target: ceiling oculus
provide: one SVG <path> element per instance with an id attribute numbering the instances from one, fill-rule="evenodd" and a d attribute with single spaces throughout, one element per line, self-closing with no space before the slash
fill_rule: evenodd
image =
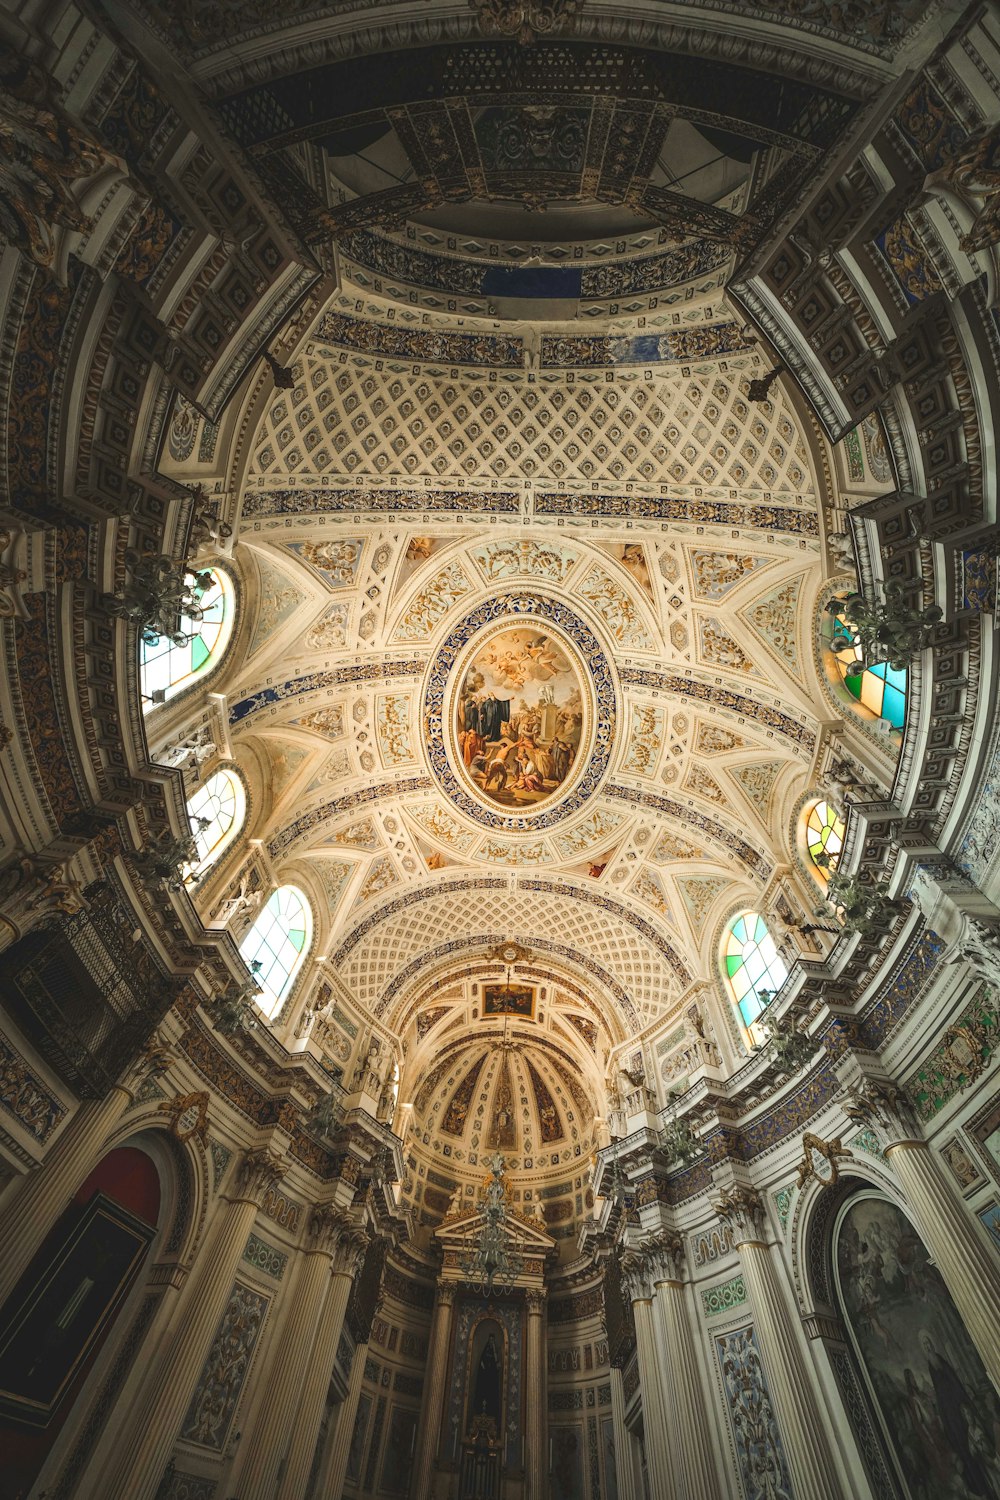
<path id="1" fill-rule="evenodd" d="M 589 627 L 562 603 L 536 594 L 498 594 L 472 611 L 448 637 L 433 662 L 425 698 L 425 726 L 431 768 L 443 790 L 458 808 L 481 825 L 510 832 L 533 831 L 549 826 L 577 809 L 594 792 L 606 769 L 615 729 L 615 696 L 608 661 Z"/>

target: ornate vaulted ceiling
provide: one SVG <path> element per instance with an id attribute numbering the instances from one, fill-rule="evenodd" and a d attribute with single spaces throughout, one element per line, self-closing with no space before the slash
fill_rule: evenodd
<path id="1" fill-rule="evenodd" d="M 723 921 L 742 907 L 803 912 L 814 893 L 796 855 L 795 818 L 820 777 L 836 707 L 818 662 L 817 627 L 842 485 L 853 481 L 782 380 L 753 400 L 749 383 L 768 368 L 724 293 L 733 268 L 797 195 L 891 67 L 892 38 L 846 26 L 841 7 L 795 8 L 809 47 L 792 46 L 790 28 L 750 53 L 748 33 L 704 26 L 675 5 L 669 22 L 633 15 L 611 35 L 585 10 L 563 38 L 527 48 L 480 38 L 468 7 L 433 6 L 422 27 L 391 5 L 316 42 L 302 6 L 254 29 L 226 32 L 227 6 L 158 19 L 183 47 L 208 107 L 320 267 L 317 284 L 276 346 L 288 377 L 256 376 L 216 424 L 179 399 L 159 466 L 166 479 L 202 483 L 220 498 L 235 533 L 226 545 L 242 604 L 237 638 L 211 707 L 216 744 L 244 769 L 251 792 L 253 846 L 264 878 L 297 880 L 318 912 L 313 956 L 327 984 L 324 1034 L 332 1063 L 354 1057 L 359 1020 L 400 1046 L 400 1100 L 410 1107 L 408 1199 L 426 1225 L 446 1211 L 450 1184 L 473 1183 L 497 1143 L 569 1235 L 582 1210 L 581 1168 L 598 1140 L 597 1103 L 622 1064 L 653 1066 L 665 1084 L 683 1077 L 691 1038 L 707 1039 L 724 1067 L 745 1058 L 746 1042 L 716 977 Z M 502 1019 L 486 999 L 505 974 L 532 996 L 504 1049 Z M 523 949 L 513 966 L 496 956 L 511 941 Z"/>
<path id="2" fill-rule="evenodd" d="M 256 830 L 275 869 L 295 863 L 321 881 L 329 911 L 323 950 L 356 1001 L 388 1022 L 432 956 L 511 935 L 600 987 L 614 1014 L 612 1043 L 662 1017 L 712 965 L 719 920 L 737 902 L 754 903 L 788 857 L 788 817 L 809 784 L 828 708 L 817 680 L 812 641 L 822 566 L 819 536 L 823 475 L 799 417 L 778 386 L 767 403 L 750 403 L 746 385 L 760 363 L 721 302 L 708 299 L 669 333 L 585 336 L 557 325 L 506 326 L 436 319 L 351 294 L 346 285 L 301 338 L 293 387 L 264 401 L 243 443 L 242 511 L 235 549 L 247 609 L 225 698 L 234 755 L 252 754 L 267 786 L 265 825 Z M 515 788 L 510 768 L 483 784 L 497 746 L 528 733 L 543 757 L 539 787 Z M 464 688 L 503 704 L 479 770 L 466 764 Z M 573 761 L 560 777 L 550 748 L 562 735 Z"/>

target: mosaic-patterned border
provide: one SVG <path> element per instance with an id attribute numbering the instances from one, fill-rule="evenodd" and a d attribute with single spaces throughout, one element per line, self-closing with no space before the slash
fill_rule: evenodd
<path id="1" fill-rule="evenodd" d="M 811 754 L 815 747 L 816 739 L 815 732 L 788 715 L 737 692 L 682 675 L 645 669 L 623 668 L 621 675 L 623 685 L 639 686 L 676 694 L 715 705 L 750 719 L 766 728 L 775 730 Z"/>
<path id="2" fill-rule="evenodd" d="M 597 789 L 607 769 L 616 729 L 615 689 L 609 663 L 591 629 L 562 602 L 542 595 L 507 593 L 485 600 L 456 626 L 435 655 L 425 690 L 424 712 L 430 768 L 442 791 L 463 814 L 482 827 L 509 832 L 534 832 L 554 825 L 580 808 Z M 457 658 L 474 635 L 489 626 L 521 615 L 549 621 L 567 634 L 586 663 L 595 698 L 593 746 L 587 768 L 573 789 L 557 806 L 526 816 L 505 816 L 491 811 L 461 787 L 445 748 L 445 696 L 452 680 Z"/>
<path id="3" fill-rule="evenodd" d="M 276 489 L 248 488 L 243 496 L 241 520 L 264 516 L 352 512 L 399 513 L 420 512 L 498 513 L 516 514 L 520 507 L 520 494 L 509 490 L 411 489 L 366 487 L 336 488 L 335 487 Z"/>
<path id="4" fill-rule="evenodd" d="M 228 723 L 234 725 L 260 711 L 301 695 L 323 689 L 331 690 L 339 687 L 354 686 L 363 682 L 381 682 L 400 677 L 417 676 L 424 670 L 425 662 L 420 658 L 391 659 L 309 673 L 263 689 L 231 704 L 229 708 Z"/>

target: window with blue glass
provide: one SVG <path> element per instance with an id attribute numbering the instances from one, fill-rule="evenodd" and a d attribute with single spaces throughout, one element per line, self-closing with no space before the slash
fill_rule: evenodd
<path id="1" fill-rule="evenodd" d="M 902 729 L 905 721 L 907 685 L 907 670 L 893 668 L 886 662 L 857 671 L 854 666 L 862 660 L 863 654 L 854 629 L 850 622 L 838 615 L 834 619 L 833 630 L 834 640 L 844 640 L 853 644 L 853 648 L 830 652 L 847 693 L 863 708 L 868 710 L 873 716 L 886 720 L 893 729 Z"/>
<path id="2" fill-rule="evenodd" d="M 723 947 L 723 966 L 726 983 L 746 1027 L 751 1029 L 787 976 L 788 970 L 775 945 L 764 919 L 755 911 L 743 911 L 730 922 Z"/>

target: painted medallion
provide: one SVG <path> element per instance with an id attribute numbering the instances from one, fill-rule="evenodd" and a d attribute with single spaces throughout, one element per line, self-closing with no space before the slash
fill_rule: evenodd
<path id="1" fill-rule="evenodd" d="M 489 636 L 474 652 L 453 703 L 453 735 L 464 773 L 474 790 L 500 808 L 527 812 L 552 800 L 573 778 L 573 769 L 580 753 L 585 707 L 581 670 L 559 638 L 548 629 L 519 625 Z"/>
<path id="2" fill-rule="evenodd" d="M 536 832 L 575 812 L 600 784 L 608 765 L 616 724 L 615 692 L 608 661 L 590 628 L 563 603 L 540 595 L 513 593 L 495 595 L 472 611 L 441 644 L 431 666 L 425 690 L 424 721 L 429 765 L 442 789 L 461 812 L 479 824 L 498 831 Z"/>

